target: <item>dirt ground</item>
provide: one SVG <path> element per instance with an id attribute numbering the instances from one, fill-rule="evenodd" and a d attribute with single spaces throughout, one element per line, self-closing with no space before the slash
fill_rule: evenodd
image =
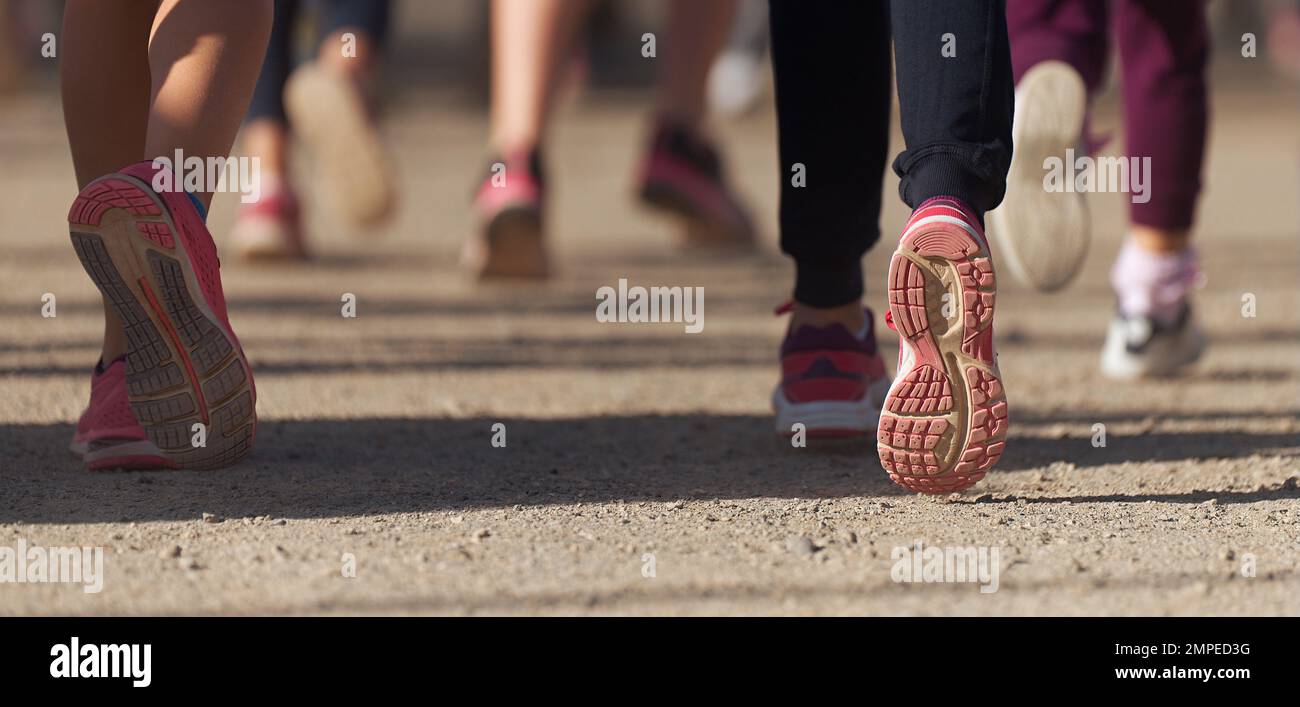
<path id="1" fill-rule="evenodd" d="M 1300 614 L 1300 246 L 1300 150 L 1293 89 L 1238 90 L 1226 85 L 1217 96 L 1199 238 L 1207 279 L 1196 301 L 1213 346 L 1196 372 L 1176 382 L 1115 384 L 1099 377 L 1095 363 L 1112 304 L 1105 276 L 1125 225 L 1122 195 L 1092 195 L 1095 243 L 1078 283 L 1054 296 L 1031 294 L 1002 273 L 996 332 L 1013 421 L 1006 454 L 984 483 L 954 498 L 910 496 L 888 482 L 868 441 L 793 446 L 770 431 L 769 402 L 783 322 L 771 312 L 788 294 L 793 270 L 775 249 L 776 161 L 771 113 L 722 126 L 733 170 L 765 226 L 763 253 L 745 257 L 693 257 L 675 248 L 671 225 L 647 217 L 628 196 L 645 115 L 639 101 L 591 102 L 565 112 L 551 151 L 556 189 L 552 222 L 559 278 L 543 287 L 482 288 L 463 279 L 455 265 L 458 243 L 472 225 L 465 201 L 484 164 L 482 114 L 421 94 L 402 96 L 385 125 L 402 179 L 403 208 L 390 232 L 350 237 L 317 200 L 310 201 L 317 258 L 310 266 L 248 266 L 227 255 L 224 272 L 232 319 L 256 368 L 261 422 L 257 453 L 248 462 L 222 472 L 86 473 L 66 449 L 99 347 L 99 299 L 70 249 L 64 216 L 75 189 L 56 94 L 38 93 L 7 102 L 0 113 L 0 283 L 0 544 L 104 546 L 107 557 L 103 592 L 51 584 L 0 584 L 0 614 L 1238 614 Z M 596 289 L 622 278 L 643 285 L 705 286 L 705 330 L 690 336 L 678 325 L 600 324 L 593 318 Z M 919 541 L 930 547 L 994 547 L 1000 553 L 998 591 L 983 593 L 973 583 L 897 583 L 891 577 L 894 549 Z M 884 243 L 868 256 L 869 297 L 879 311 L 891 237 L 906 218 L 889 182 Z M 219 196 L 211 221 L 220 242 L 231 221 L 236 197 Z M 339 316 L 343 293 L 357 296 L 357 318 Z M 57 317 L 41 317 L 43 294 L 57 295 Z M 491 446 L 496 422 L 505 424 L 507 447 Z M 1256 317 L 1242 316 L 1245 296 L 1253 295 Z M 344 576 L 344 555 L 355 557 L 355 577 Z M 1105 105 L 1101 123 L 1115 125 L 1115 106 Z M 1093 446 L 1097 424 L 1105 426 L 1106 446 Z"/>

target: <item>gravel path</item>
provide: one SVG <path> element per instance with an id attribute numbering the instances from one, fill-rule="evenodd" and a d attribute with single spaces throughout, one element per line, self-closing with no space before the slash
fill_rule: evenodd
<path id="1" fill-rule="evenodd" d="M 385 236 L 348 237 L 315 212 L 319 261 L 310 267 L 249 267 L 227 257 L 225 276 L 233 320 L 257 369 L 261 425 L 257 454 L 238 468 L 208 473 L 88 474 L 65 451 L 98 347 L 98 298 L 72 254 L 63 221 L 73 184 L 56 98 L 35 95 L 7 105 L 0 124 L 6 167 L 0 210 L 0 545 L 102 545 L 107 566 L 101 594 L 63 585 L 0 584 L 0 614 L 284 613 L 613 614 L 1300 614 L 1300 252 L 1296 241 L 1300 164 L 1291 91 L 1219 95 L 1200 241 L 1208 280 L 1197 301 L 1213 346 L 1197 373 L 1175 383 L 1109 384 L 1094 366 L 1111 305 L 1105 276 L 1124 224 L 1121 196 L 1093 195 L 1095 245 L 1079 282 L 1058 296 L 1032 295 L 1003 276 L 997 327 L 1013 425 L 1005 456 L 985 482 L 956 497 L 909 496 L 888 482 L 869 445 L 859 442 L 792 447 L 770 433 L 768 400 L 783 321 L 770 315 L 787 291 L 792 271 L 775 251 L 775 158 L 770 115 L 726 128 L 733 168 L 767 226 L 765 252 L 752 258 L 686 258 L 673 248 L 670 226 L 647 218 L 627 198 L 643 116 L 634 105 L 595 103 L 566 115 L 555 138 L 555 240 L 560 277 L 550 286 L 482 290 L 462 279 L 454 266 L 459 239 L 471 225 L 464 201 L 481 168 L 483 129 L 477 114 L 433 97 L 408 96 L 394 109 L 388 129 L 405 182 L 400 222 Z M 602 325 L 593 318 L 595 290 L 625 277 L 634 284 L 706 286 L 705 330 L 690 336 L 678 325 Z M 970 547 L 997 556 L 997 582 L 899 583 L 898 555 L 919 541 L 927 548 Z M 878 306 L 889 248 L 881 246 L 868 258 L 870 298 Z M 219 235 L 229 226 L 235 198 L 219 197 L 211 222 Z M 882 226 L 896 232 L 906 215 L 891 197 Z M 357 318 L 339 316 L 342 294 L 357 295 Z M 41 295 L 57 295 L 57 318 L 40 317 Z M 505 424 L 506 447 L 491 445 L 497 422 Z M 1256 317 L 1241 316 L 1245 294 L 1254 295 Z M 1102 124 L 1115 123 L 1114 106 L 1102 106 Z M 1105 425 L 1106 446 L 1093 445 L 1097 425 Z"/>

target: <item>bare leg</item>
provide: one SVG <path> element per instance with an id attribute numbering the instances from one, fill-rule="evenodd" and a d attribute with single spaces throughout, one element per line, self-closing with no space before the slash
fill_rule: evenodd
<path id="1" fill-rule="evenodd" d="M 526 184 L 509 210 L 480 191 L 474 202 L 481 222 L 478 231 L 465 242 L 461 263 L 481 279 L 508 278 L 544 279 L 549 271 L 543 240 L 543 196 L 532 154 L 544 139 L 549 117 L 565 63 L 577 33 L 594 6 L 594 0 L 493 0 L 491 10 L 491 50 L 492 56 L 490 149 L 525 176 L 512 182 L 517 189 Z"/>
<path id="2" fill-rule="evenodd" d="M 79 189 L 98 177 L 140 160 L 144 153 L 150 99 L 149 62 L 149 36 L 155 13 L 150 3 L 105 3 L 94 0 L 69 0 L 65 10 L 62 33 L 61 84 L 65 123 Z"/>
<path id="3" fill-rule="evenodd" d="M 272 26 L 261 69 L 241 136 L 242 150 L 246 155 L 259 161 L 261 188 L 266 190 L 271 184 L 278 185 L 284 182 L 289 159 L 289 128 L 283 103 L 284 90 L 293 60 L 294 31 L 300 4 L 297 0 L 276 0 L 274 4 Z"/>
<path id="4" fill-rule="evenodd" d="M 149 115 L 144 156 L 171 155 L 176 149 L 201 158 L 227 156 L 248 105 L 259 71 L 270 31 L 272 7 L 271 0 L 241 0 L 243 7 L 232 8 L 230 3 L 214 3 L 197 0 L 164 0 L 155 18 L 149 42 L 149 60 L 152 77 L 152 109 Z M 213 194 L 195 194 L 207 207 Z"/>
<path id="5" fill-rule="evenodd" d="M 642 203 L 680 222 L 682 241 L 685 245 L 744 249 L 754 246 L 755 229 L 748 209 L 730 185 L 718 147 L 705 135 L 704 124 L 707 111 L 707 87 L 712 65 L 730 33 L 736 6 L 735 0 L 672 0 L 666 35 L 657 48 L 658 88 L 655 119 L 639 177 L 639 192 Z"/>
<path id="6" fill-rule="evenodd" d="M 506 153 L 534 147 L 543 139 L 557 75 L 578 28 L 593 6 L 592 0 L 492 0 L 492 78 L 491 101 L 492 145 L 498 152 Z"/>
<path id="7" fill-rule="evenodd" d="M 271 1 L 249 0 L 241 12 L 232 12 L 229 6 L 190 0 L 167 0 L 157 11 L 148 3 L 104 3 L 93 0 L 70 0 L 65 11 L 63 29 L 62 92 L 66 126 L 79 188 L 98 177 L 151 156 L 170 155 L 176 147 L 198 157 L 226 155 L 248 101 L 269 30 Z M 109 307 L 105 307 L 105 337 L 102 355 L 106 363 L 122 356 L 127 350 L 122 324 Z M 207 206 L 212 195 L 197 195 Z"/>
<path id="8" fill-rule="evenodd" d="M 1133 224 L 1130 230 L 1135 244 L 1145 250 L 1155 253 L 1174 253 L 1182 251 L 1189 247 L 1190 241 L 1190 229 L 1165 229 Z"/>
<path id="9" fill-rule="evenodd" d="M 62 33 L 61 86 L 65 122 L 79 190 L 98 177 L 140 160 L 144 152 L 150 98 L 148 40 L 155 9 L 147 3 L 105 3 L 94 0 L 69 0 L 65 10 Z M 106 364 L 124 355 L 127 347 L 122 323 L 112 308 L 105 303 L 105 327 L 102 359 Z"/>
<path id="10" fill-rule="evenodd" d="M 371 78 L 375 65 L 376 46 L 369 34 L 358 28 L 350 27 L 337 30 L 323 40 L 317 58 L 317 64 L 329 70 L 334 71 L 354 80 L 359 84 Z M 343 34 L 351 33 L 355 38 L 355 55 L 347 56 L 343 54 L 344 39 Z"/>
<path id="11" fill-rule="evenodd" d="M 660 59 L 657 107 L 660 116 L 688 128 L 696 128 L 704 117 L 706 110 L 706 91 L 709 72 L 714 60 L 728 37 L 736 7 L 736 0 L 672 0 L 666 45 L 658 47 Z"/>
<path id="12" fill-rule="evenodd" d="M 271 177 L 278 182 L 287 172 L 289 141 L 288 129 L 285 123 L 279 120 L 267 118 L 262 118 L 249 122 L 244 126 L 241 138 L 243 149 L 250 157 L 257 157 L 260 161 L 263 181 Z"/>

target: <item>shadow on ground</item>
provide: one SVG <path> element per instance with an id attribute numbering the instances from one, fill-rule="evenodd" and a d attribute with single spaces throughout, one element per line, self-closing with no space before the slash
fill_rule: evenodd
<path id="1" fill-rule="evenodd" d="M 185 520 L 207 512 L 233 518 L 267 515 L 283 519 L 536 505 L 682 499 L 815 498 L 903 495 L 878 466 L 870 439 L 824 443 L 797 450 L 772 434 L 766 416 L 719 416 L 703 414 L 582 418 L 556 420 L 394 419 L 271 421 L 261 424 L 255 457 L 235 467 L 217 472 L 88 473 L 65 451 L 72 425 L 0 425 L 0 446 L 6 453 L 0 472 L 0 522 L 67 523 Z M 1078 474 L 1094 473 L 1096 467 L 1124 462 L 1196 460 L 1298 452 L 1296 435 L 1246 432 L 1194 433 L 1154 432 L 1130 438 L 1114 438 L 1108 448 L 1094 448 L 1089 437 L 1056 439 L 1012 437 L 998 472 L 1040 468 L 1060 459 L 1072 459 Z M 1028 498 L 1032 501 L 1177 502 L 1198 503 L 1210 497 L 1202 493 Z M 1220 504 L 1300 497 L 1293 483 L 1249 493 L 1214 493 Z M 508 447 L 491 447 L 493 423 L 506 423 Z M 1025 415 L 1024 422 L 1051 423 L 1053 417 Z"/>

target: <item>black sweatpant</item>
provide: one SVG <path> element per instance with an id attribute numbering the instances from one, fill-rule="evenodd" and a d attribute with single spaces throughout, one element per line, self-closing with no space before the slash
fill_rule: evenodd
<path id="1" fill-rule="evenodd" d="M 906 148 L 892 164 L 901 179 L 900 198 L 912 208 L 935 195 L 957 197 L 981 214 L 1001 203 L 1010 160 L 1014 90 L 1003 0 L 896 0 L 891 4 L 885 0 L 770 0 L 782 188 L 780 209 L 781 247 L 797 261 L 795 301 L 817 307 L 840 306 L 860 299 L 863 293 L 861 257 L 878 240 L 882 185 L 888 150 L 891 89 L 890 41 L 892 35 L 902 127 Z"/>
<path id="2" fill-rule="evenodd" d="M 301 0 L 275 0 L 272 29 L 263 63 L 246 118 L 247 122 L 267 117 L 282 122 L 286 120 L 283 99 L 284 86 L 294 65 L 295 24 L 301 8 Z M 350 29 L 366 34 L 377 46 L 381 45 L 387 33 L 390 10 L 390 0 L 319 0 L 320 17 L 316 33 L 322 40 L 343 29 Z"/>

